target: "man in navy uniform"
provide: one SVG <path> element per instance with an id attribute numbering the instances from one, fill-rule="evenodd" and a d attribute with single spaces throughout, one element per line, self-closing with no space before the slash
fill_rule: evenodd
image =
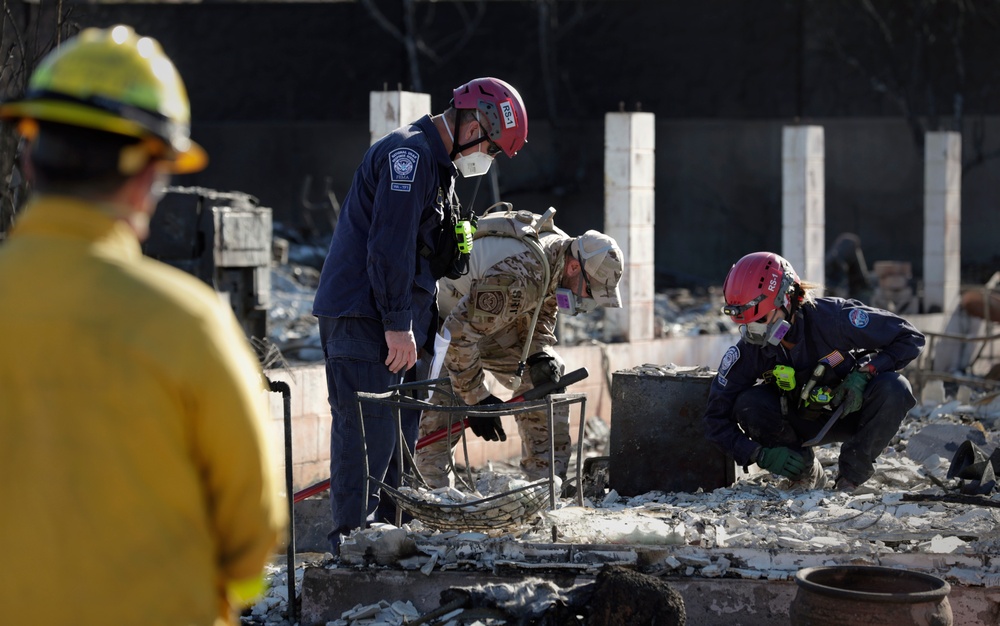
<path id="1" fill-rule="evenodd" d="M 333 528 L 329 538 L 336 553 L 342 537 L 374 515 L 380 501 L 377 487 L 365 494 L 363 443 L 367 449 L 368 475 L 397 486 L 399 471 L 395 466 L 397 431 L 390 409 L 366 404 L 363 442 L 357 413 L 356 391 L 383 393 L 409 371 L 412 378 L 417 359 L 431 351 L 437 326 L 436 279 L 454 273 L 456 216 L 460 206 L 453 187 L 458 173 L 465 177 L 485 175 L 495 155 L 501 152 L 512 158 L 527 142 L 527 115 L 518 91 L 501 80 L 489 77 L 476 79 L 454 90 L 452 103 L 442 114 L 422 118 L 387 134 L 368 149 L 348 191 L 323 269 L 313 308 L 319 324 L 326 364 L 328 390 L 332 416 L 331 441 L 331 501 Z M 414 448 L 420 411 L 408 411 L 401 416 L 407 446 Z M 377 517 L 386 518 L 393 507 L 386 507 Z"/>

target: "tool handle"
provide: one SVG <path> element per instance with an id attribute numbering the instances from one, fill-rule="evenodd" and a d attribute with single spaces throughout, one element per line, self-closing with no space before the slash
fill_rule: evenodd
<path id="1" fill-rule="evenodd" d="M 803 402 L 807 402 L 810 394 L 817 383 L 824 375 L 826 367 L 826 363 L 821 361 L 816 366 L 810 378 L 804 386 L 800 395 L 800 404 Z"/>
<path id="2" fill-rule="evenodd" d="M 559 381 L 550 381 L 532 388 L 520 396 L 515 397 L 505 403 L 508 403 L 535 400 L 546 396 L 570 385 L 581 381 L 585 379 L 590 375 L 586 368 L 579 368 L 560 377 Z"/>
<path id="3" fill-rule="evenodd" d="M 330 479 L 328 478 L 294 493 L 293 501 L 297 503 L 311 496 L 322 492 L 330 488 Z"/>
<path id="4" fill-rule="evenodd" d="M 841 417 L 846 407 L 843 403 L 835 409 L 835 411 L 816 436 L 807 441 L 803 442 L 802 447 L 808 447 L 818 445 L 823 439 L 832 427 Z"/>
<path id="5" fill-rule="evenodd" d="M 562 376 L 558 382 L 551 381 L 533 388 L 521 395 L 507 400 L 502 404 L 508 404 L 539 399 L 566 386 L 580 381 L 588 377 L 589 373 L 586 368 L 581 368 Z M 449 433 L 449 429 L 443 428 L 419 439 L 416 444 L 416 449 L 420 449 L 430 444 L 445 438 Z M 468 426 L 468 417 L 452 424 L 450 430 L 452 436 Z"/>

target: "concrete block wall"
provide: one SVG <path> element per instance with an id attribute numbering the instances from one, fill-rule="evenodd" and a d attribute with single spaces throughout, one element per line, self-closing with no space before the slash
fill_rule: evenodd
<path id="1" fill-rule="evenodd" d="M 379 139 L 388 133 L 431 112 L 431 94 L 400 91 L 370 92 L 369 101 L 369 115 L 370 143 L 373 144 Z"/>
<path id="2" fill-rule="evenodd" d="M 604 232 L 616 240 L 624 255 L 624 271 L 620 287 L 624 308 L 606 310 L 608 338 L 621 337 L 631 341 L 653 338 L 654 322 L 653 310 L 655 270 L 654 254 L 655 144 L 655 116 L 650 113 L 620 113 L 605 114 L 605 154 L 604 169 L 605 207 Z"/>
<path id="3" fill-rule="evenodd" d="M 825 147 L 823 126 L 790 126 L 783 129 L 782 144 L 782 254 L 792 265 L 802 279 L 819 284 L 825 283 L 824 250 L 825 220 Z"/>
<path id="4" fill-rule="evenodd" d="M 272 369 L 265 373 L 270 380 L 286 382 L 290 388 L 292 432 L 292 454 L 295 491 L 329 477 L 331 414 L 329 408 L 324 363 L 294 366 L 288 369 Z M 268 430 L 273 458 L 280 468 L 282 478 L 280 484 L 284 490 L 285 445 L 283 397 L 278 393 L 269 393 L 271 415 Z"/>
<path id="5" fill-rule="evenodd" d="M 954 132 L 929 132 L 925 136 L 924 257 L 923 263 L 924 299 L 924 310 L 953 312 L 959 303 L 961 260 L 961 194 L 962 172 L 961 154 L 962 150 L 961 134 Z"/>

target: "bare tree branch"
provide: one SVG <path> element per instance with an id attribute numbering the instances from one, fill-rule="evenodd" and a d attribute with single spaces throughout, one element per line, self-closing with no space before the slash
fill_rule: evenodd
<path id="1" fill-rule="evenodd" d="M 416 0 L 402 0 L 401 17 L 402 28 L 398 28 L 377 6 L 374 0 L 360 0 L 362 5 L 377 24 L 404 47 L 407 58 L 407 69 L 412 88 L 418 91 L 424 90 L 419 60 L 425 58 L 435 65 L 441 65 L 464 49 L 475 36 L 478 27 L 485 15 L 486 9 L 484 0 L 477 0 L 473 3 L 477 10 L 471 15 L 467 8 L 468 2 L 449 3 L 448 6 L 456 11 L 462 22 L 462 27 L 457 34 L 438 40 L 438 45 L 433 48 L 422 34 L 431 30 L 433 19 L 439 3 Z M 418 20 L 418 6 L 425 11 L 423 20 Z"/>
<path id="2" fill-rule="evenodd" d="M 403 40 L 404 47 L 405 47 L 411 81 L 412 86 L 414 90 L 419 92 L 423 91 L 423 85 L 419 67 L 419 61 L 417 52 L 419 43 L 415 20 L 415 9 L 414 0 L 403 0 L 403 22 L 405 29 L 405 34 Z"/>

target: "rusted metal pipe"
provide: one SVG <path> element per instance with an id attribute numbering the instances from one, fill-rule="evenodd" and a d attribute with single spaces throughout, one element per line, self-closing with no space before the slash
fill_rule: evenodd
<path id="1" fill-rule="evenodd" d="M 286 554 L 286 567 L 288 598 L 288 617 L 290 622 L 294 623 L 297 619 L 297 607 L 295 591 L 295 541 L 294 524 L 293 471 L 292 436 L 290 386 L 285 382 L 268 380 L 270 392 L 282 393 L 283 405 L 286 495 L 288 510 L 288 542 Z"/>

